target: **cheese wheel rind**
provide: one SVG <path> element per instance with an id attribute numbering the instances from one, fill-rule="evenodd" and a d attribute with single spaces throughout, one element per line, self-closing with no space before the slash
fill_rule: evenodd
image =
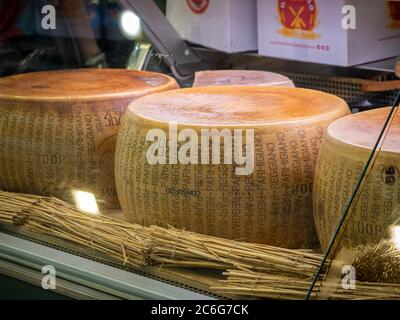
<path id="1" fill-rule="evenodd" d="M 338 120 L 330 125 L 324 138 L 316 166 L 313 201 L 315 223 L 319 239 L 323 249 L 327 248 L 331 237 L 343 213 L 349 199 L 355 188 L 363 169 L 389 113 L 389 108 L 381 108 L 351 115 Z M 379 240 L 388 234 L 388 229 L 399 217 L 395 207 L 400 206 L 400 117 L 398 113 L 393 119 L 390 128 L 385 135 L 384 143 L 380 146 L 379 151 L 373 161 L 373 167 L 367 172 L 367 178 L 362 185 L 346 221 L 347 228 L 342 229 L 342 239 L 339 246 L 349 248 Z"/>
<path id="2" fill-rule="evenodd" d="M 10 191 L 54 196 L 73 203 L 73 191 L 86 191 L 94 194 L 100 207 L 111 208 L 119 206 L 115 187 L 114 170 L 114 161 L 115 145 L 120 124 L 120 118 L 130 102 L 141 95 L 162 90 L 174 89 L 178 87 L 174 79 L 157 73 L 131 71 L 119 69 L 85 69 L 42 72 L 23 74 L 0 79 L 0 189 Z"/>
<path id="3" fill-rule="evenodd" d="M 164 226 L 171 225 L 193 231 L 222 237 L 293 248 L 311 246 L 316 238 L 312 213 L 312 186 L 315 163 L 324 131 L 331 122 L 350 113 L 347 105 L 341 98 L 311 90 L 290 88 L 256 87 L 233 87 L 182 88 L 141 98 L 131 103 L 125 115 L 117 142 L 115 171 L 117 190 L 122 209 L 128 220 L 145 225 L 154 224 Z M 202 129 L 254 130 L 254 169 L 251 175 L 236 175 L 237 164 L 224 164 L 221 157 L 221 164 L 169 164 L 149 164 L 145 155 L 152 142 L 145 140 L 150 129 L 162 129 L 169 139 L 168 121 L 176 121 L 178 130 L 190 128 L 201 134 Z"/>
<path id="4" fill-rule="evenodd" d="M 280 74 L 270 72 L 254 70 L 209 70 L 205 71 L 200 71 L 195 73 L 195 77 L 193 87 L 218 86 L 230 86 L 234 85 L 251 86 L 273 86 L 294 87 L 293 82 L 288 78 Z"/>

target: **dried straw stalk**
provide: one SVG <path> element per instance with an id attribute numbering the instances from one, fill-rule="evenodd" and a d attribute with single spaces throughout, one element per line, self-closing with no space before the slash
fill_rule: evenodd
<path id="1" fill-rule="evenodd" d="M 124 265 L 134 267 L 141 267 L 150 262 L 164 265 L 221 269 L 231 269 L 224 273 L 228 277 L 210 289 L 220 293 L 276 299 L 304 299 L 311 282 L 312 276 L 319 265 L 322 256 L 306 250 L 293 250 L 217 238 L 176 229 L 172 227 L 166 229 L 154 226 L 148 228 L 98 215 L 90 215 L 79 212 L 72 206 L 56 198 L 5 192 L 0 191 L 0 224 L 12 225 L 38 235 L 44 235 L 58 239 L 65 240 L 90 249 Z M 356 290 L 343 290 L 340 285 L 323 283 L 325 287 L 333 288 L 331 297 L 337 299 L 397 299 L 400 294 L 400 285 L 362 282 L 358 281 Z M 390 270 L 386 264 L 387 260 L 393 261 L 393 250 L 384 243 L 375 248 L 364 250 L 355 263 L 358 268 L 370 266 L 371 254 L 376 257 L 377 253 L 384 253 L 389 259 L 384 260 L 386 270 Z M 321 287 L 321 280 L 317 285 L 312 297 L 316 296 Z M 395 274 L 390 272 L 388 278 L 393 280 Z"/>
<path id="2" fill-rule="evenodd" d="M 296 299 L 305 299 L 311 284 L 311 278 L 305 279 L 293 276 L 272 275 L 264 273 L 258 273 L 240 270 L 229 270 L 223 274 L 227 276 L 228 279 L 219 281 L 217 285 L 211 287 L 211 290 L 223 294 L 231 294 L 263 298 L 280 299 L 285 299 L 289 300 Z M 330 291 L 329 298 L 334 299 L 347 300 L 345 299 L 366 300 L 400 299 L 400 285 L 396 285 L 384 283 L 374 283 L 357 281 L 355 289 L 343 289 L 341 283 L 335 284 L 331 284 L 323 283 L 320 279 L 317 283 L 311 295 L 311 298 L 317 298 L 322 285 Z"/>
<path id="3" fill-rule="evenodd" d="M 101 215 L 89 215 L 80 212 L 70 205 L 56 198 L 7 192 L 0 191 L 0 223 L 12 225 L 37 233 L 55 237 L 88 247 L 120 261 L 125 265 L 141 266 L 148 262 L 149 255 L 153 264 L 190 267 L 199 267 L 225 270 L 232 267 L 240 269 L 283 274 L 294 274 L 306 277 L 311 276 L 321 261 L 321 255 L 313 253 L 307 250 L 292 250 L 264 245 L 240 242 L 188 232 L 170 227 L 166 229 L 155 226 L 148 228 L 122 221 L 118 221 Z"/>
<path id="4" fill-rule="evenodd" d="M 357 271 L 357 279 L 375 282 L 379 282 L 399 284 L 400 282 L 400 250 L 396 246 L 392 240 L 384 239 L 375 244 L 371 244 L 357 247 L 355 250 L 356 258 L 352 264 Z"/>
<path id="5" fill-rule="evenodd" d="M 200 267 L 212 268 L 225 270 L 232 267 L 242 270 L 248 270 L 271 273 L 277 273 L 281 275 L 294 275 L 302 277 L 308 277 L 312 276 L 322 260 L 322 255 L 314 253 L 308 250 L 293 250 L 264 245 L 236 241 L 214 237 L 176 229 L 170 226 L 168 229 L 154 226 L 151 229 L 152 248 L 151 255 L 151 260 L 169 266 Z"/>
<path id="6" fill-rule="evenodd" d="M 0 191 L 0 223 L 8 225 L 13 225 L 19 228 L 36 233 L 59 238 L 89 248 L 94 252 L 100 252 L 106 255 L 112 259 L 120 262 L 124 265 L 134 267 L 145 266 L 148 259 L 149 246 L 150 246 L 147 229 L 139 225 L 131 224 L 109 218 L 99 215 L 90 215 L 81 213 L 72 206 L 65 202 L 52 197 L 48 197 L 24 194 L 12 193 Z"/>

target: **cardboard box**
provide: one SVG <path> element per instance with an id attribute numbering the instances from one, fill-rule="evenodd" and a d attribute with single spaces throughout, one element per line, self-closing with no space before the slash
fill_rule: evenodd
<path id="1" fill-rule="evenodd" d="M 230 53 L 257 50 L 257 19 L 256 0 L 168 0 L 166 10 L 167 17 L 178 32 L 185 40 L 207 47 Z"/>
<path id="2" fill-rule="evenodd" d="M 400 54 L 400 1 L 396 0 L 389 1 L 381 0 L 258 0 L 258 46 L 260 55 L 296 60 L 343 66 L 348 66 L 360 64 L 392 57 Z M 355 29 L 346 29 L 342 25 L 350 26 L 349 13 L 347 5 L 352 5 L 355 10 Z"/>

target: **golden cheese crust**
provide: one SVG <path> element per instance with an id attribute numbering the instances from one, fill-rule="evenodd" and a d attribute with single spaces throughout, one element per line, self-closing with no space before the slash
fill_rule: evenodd
<path id="1" fill-rule="evenodd" d="M 191 88 L 168 91 L 141 98 L 131 103 L 128 112 L 142 118 L 160 122 L 175 121 L 179 124 L 190 125 L 238 126 L 277 125 L 287 123 L 321 121 L 348 114 L 348 107 L 345 101 L 336 96 L 313 90 L 294 88 L 264 87 L 249 87 L 239 86 L 219 87 L 215 86 L 204 88 Z"/>
<path id="2" fill-rule="evenodd" d="M 119 206 L 115 188 L 114 169 L 114 159 L 115 145 L 122 115 L 131 101 L 142 95 L 163 90 L 179 88 L 174 79 L 158 73 L 133 71 L 118 69 L 87 69 L 59 71 L 41 72 L 17 75 L 0 79 L 0 189 L 11 191 L 55 196 L 73 203 L 73 190 L 92 192 L 102 208 L 113 208 Z"/>
<path id="3" fill-rule="evenodd" d="M 364 148 L 372 149 L 379 135 L 391 108 L 387 107 L 385 108 L 376 109 L 365 112 L 362 112 L 345 117 L 334 122 L 328 129 L 328 133 L 329 137 L 343 143 Z M 397 112 L 386 135 L 381 151 L 386 151 L 400 153 L 400 114 Z"/>
<path id="4" fill-rule="evenodd" d="M 200 71 L 195 73 L 195 77 L 193 87 L 218 86 L 229 86 L 233 85 L 252 86 L 273 86 L 294 87 L 293 83 L 290 79 L 283 75 L 271 72 L 248 70 L 210 70 L 206 71 Z"/>
<path id="5" fill-rule="evenodd" d="M 291 248 L 309 248 L 315 245 L 316 236 L 312 211 L 312 187 L 315 163 L 326 128 L 335 120 L 350 113 L 347 104 L 338 97 L 312 90 L 293 88 L 237 86 L 216 86 L 183 89 L 160 93 L 141 98 L 130 104 L 119 131 L 115 159 L 115 174 L 117 190 L 121 206 L 126 217 L 129 221 L 145 225 L 173 226 L 196 232 L 222 237 Z M 193 161 L 172 160 L 177 154 L 187 156 L 186 143 L 180 140 L 176 149 L 173 142 L 182 129 L 191 129 L 192 141 L 196 141 L 190 151 L 194 151 Z M 237 161 L 225 162 L 226 155 L 243 154 L 244 150 L 250 169 L 246 174 L 238 173 L 244 166 Z M 214 144 L 221 148 L 213 148 L 213 139 L 201 135 L 212 130 L 217 135 L 227 134 L 229 139 L 222 138 Z M 247 137 L 235 145 L 228 141 L 236 132 Z M 211 153 L 216 162 L 199 160 Z M 159 157 L 156 162 L 149 154 Z M 178 130 L 174 134 L 175 122 Z"/>
<path id="6" fill-rule="evenodd" d="M 380 108 L 347 116 L 332 123 L 328 128 L 320 149 L 315 171 L 313 190 L 313 204 L 316 229 L 323 249 L 327 248 L 332 235 L 343 213 L 364 168 L 391 108 Z M 342 228 L 341 242 L 337 246 L 350 248 L 363 244 L 375 242 L 387 236 L 393 224 L 397 224 L 400 201 L 400 115 L 397 113 L 385 135 L 385 139 L 371 165 L 358 193 L 348 217 L 346 228 Z"/>
<path id="7" fill-rule="evenodd" d="M 81 69 L 77 70 L 62 70 L 39 72 L 28 73 L 5 77 L 0 79 L 0 99 L 25 100 L 58 100 L 95 100 L 107 98 L 122 98 L 126 96 L 136 97 L 151 93 L 178 88 L 175 80 L 169 76 L 159 73 L 121 69 Z"/>

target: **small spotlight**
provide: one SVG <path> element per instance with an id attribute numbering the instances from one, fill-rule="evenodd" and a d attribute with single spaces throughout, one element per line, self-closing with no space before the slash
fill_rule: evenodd
<path id="1" fill-rule="evenodd" d="M 400 251 L 400 226 L 394 226 L 392 229 L 392 240 L 397 249 L 399 249 Z"/>
<path id="2" fill-rule="evenodd" d="M 80 211 L 91 214 L 98 214 L 99 212 L 95 197 L 92 193 L 81 191 L 75 191 L 74 194 L 75 201 L 77 206 Z"/>
<path id="3" fill-rule="evenodd" d="M 120 16 L 119 22 L 120 28 L 125 37 L 129 39 L 134 40 L 140 38 L 142 34 L 142 28 L 140 19 L 136 14 L 131 11 L 124 11 Z"/>

